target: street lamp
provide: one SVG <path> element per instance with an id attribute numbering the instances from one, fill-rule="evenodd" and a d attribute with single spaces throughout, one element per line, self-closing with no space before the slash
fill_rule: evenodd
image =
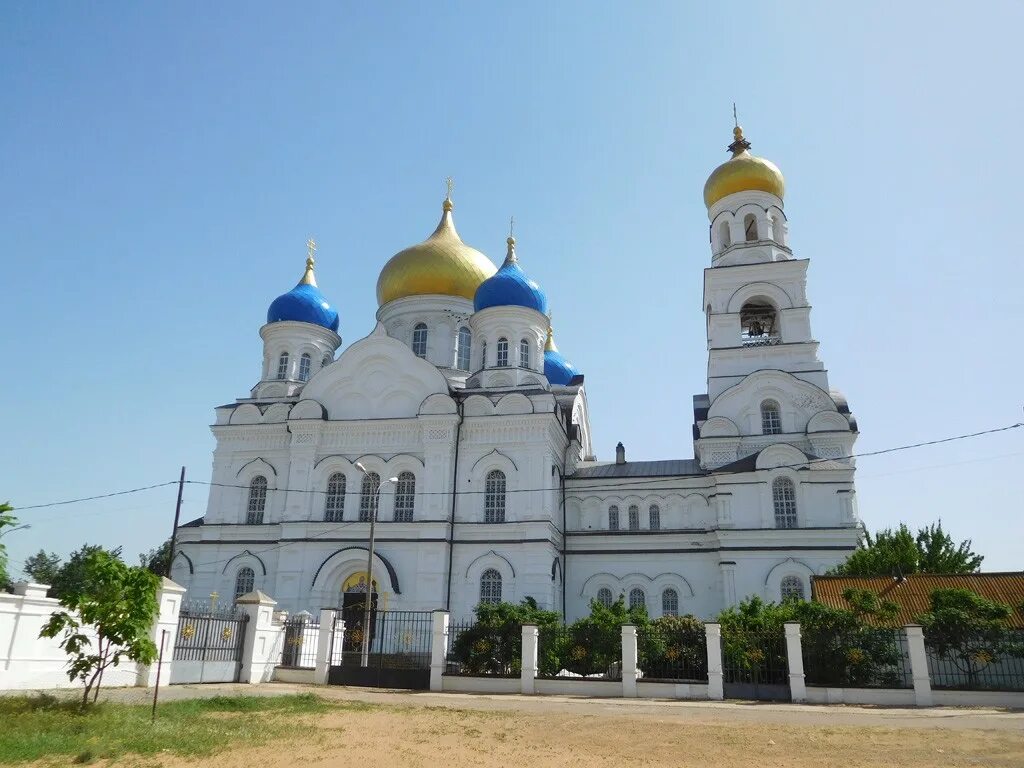
<path id="1" fill-rule="evenodd" d="M 384 482 L 397 483 L 398 477 L 393 477 L 380 482 L 376 490 L 375 499 L 369 510 L 369 539 L 367 569 L 367 589 L 364 604 L 364 613 L 362 631 L 361 667 L 368 668 L 370 638 L 371 600 L 373 585 L 372 573 L 375 533 L 375 521 L 379 507 L 380 489 Z M 368 473 L 367 469 L 359 462 L 355 462 L 354 467 L 364 475 Z"/>

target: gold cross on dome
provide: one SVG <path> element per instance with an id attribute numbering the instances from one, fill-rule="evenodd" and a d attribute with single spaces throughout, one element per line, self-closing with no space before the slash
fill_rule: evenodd
<path id="1" fill-rule="evenodd" d="M 313 260 L 315 256 L 315 252 L 317 248 L 317 246 L 315 241 L 312 237 L 307 240 L 308 259 Z"/>
<path id="2" fill-rule="evenodd" d="M 451 200 L 453 190 L 455 185 L 454 184 L 453 178 L 449 176 L 446 179 L 447 195 L 447 199 Z"/>
<path id="3" fill-rule="evenodd" d="M 510 237 L 514 237 L 514 216 L 513 216 L 511 217 L 510 218 L 510 224 L 509 235 Z"/>

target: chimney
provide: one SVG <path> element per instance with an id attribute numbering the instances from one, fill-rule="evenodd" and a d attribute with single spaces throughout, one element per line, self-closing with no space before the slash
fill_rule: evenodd
<path id="1" fill-rule="evenodd" d="M 623 443 L 619 442 L 616 447 L 616 464 L 620 465 L 626 463 L 625 454 L 625 449 Z"/>

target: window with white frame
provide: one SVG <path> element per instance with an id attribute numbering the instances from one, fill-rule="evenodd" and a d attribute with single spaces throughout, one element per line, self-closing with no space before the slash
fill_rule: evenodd
<path id="1" fill-rule="evenodd" d="M 779 477 L 772 484 L 774 513 L 776 528 L 796 528 L 798 524 L 795 487 L 791 479 L 784 477 Z"/>
<path id="2" fill-rule="evenodd" d="M 456 368 L 463 370 L 470 371 L 471 359 L 471 355 L 472 337 L 470 329 L 463 326 L 458 330 L 457 341 Z"/>
<path id="3" fill-rule="evenodd" d="M 803 600 L 805 595 L 803 580 L 799 577 L 795 575 L 787 575 L 782 580 L 780 586 L 780 596 L 782 601 L 789 599 L 794 599 Z"/>
<path id="4" fill-rule="evenodd" d="M 325 502 L 324 515 L 324 520 L 328 522 L 337 522 L 343 520 L 344 507 L 346 488 L 346 478 L 344 474 L 340 472 L 336 472 L 331 475 L 328 480 Z"/>
<path id="5" fill-rule="evenodd" d="M 415 477 L 412 472 L 404 471 L 399 474 L 395 490 L 394 503 L 394 522 L 412 522 L 414 513 L 415 493 Z"/>
<path id="6" fill-rule="evenodd" d="M 485 604 L 496 604 L 502 602 L 502 578 L 500 573 L 494 569 L 487 569 L 482 573 L 480 581 L 480 603 Z"/>
<path id="7" fill-rule="evenodd" d="M 662 616 L 679 616 L 679 603 L 678 592 L 672 588 L 666 588 L 662 594 Z"/>
<path id="8" fill-rule="evenodd" d="M 613 603 L 613 595 L 611 590 L 607 587 L 603 587 L 598 590 L 597 597 L 597 602 L 606 607 L 611 607 Z"/>
<path id="9" fill-rule="evenodd" d="M 506 491 L 506 475 L 500 470 L 492 470 L 487 474 L 485 482 L 485 491 L 484 522 L 489 523 L 503 523 L 505 519 Z"/>
<path id="10" fill-rule="evenodd" d="M 236 575 L 234 590 L 234 599 L 236 600 L 240 597 L 253 591 L 255 586 L 255 573 L 253 568 L 245 566 L 239 569 Z"/>
<path id="11" fill-rule="evenodd" d="M 307 353 L 303 353 L 300 358 L 299 373 L 298 377 L 300 381 L 304 382 L 309 380 L 311 371 L 311 356 Z"/>
<path id="12" fill-rule="evenodd" d="M 261 524 L 263 521 L 263 517 L 266 504 L 268 483 L 266 478 L 260 474 L 251 479 L 249 489 L 246 520 L 246 524 Z"/>
<path id="13" fill-rule="evenodd" d="M 508 367 L 509 344 L 507 339 L 503 337 L 498 339 L 496 349 L 496 353 L 497 357 L 496 364 L 497 367 Z"/>
<path id="14" fill-rule="evenodd" d="M 620 522 L 619 519 L 619 508 L 615 505 L 609 506 L 608 517 L 608 527 L 610 531 L 618 531 Z"/>
<path id="15" fill-rule="evenodd" d="M 646 607 L 646 596 L 644 590 L 638 587 L 635 587 L 630 590 L 628 598 L 628 608 L 631 609 L 642 607 Z"/>
<path id="16" fill-rule="evenodd" d="M 628 524 L 629 530 L 634 531 L 639 530 L 640 526 L 639 521 L 639 507 L 636 505 L 631 505 L 628 509 Z"/>
<path id="17" fill-rule="evenodd" d="M 656 504 L 652 504 L 649 509 L 649 526 L 650 530 L 655 531 L 660 530 L 660 507 Z"/>
<path id="18" fill-rule="evenodd" d="M 361 482 L 359 514 L 359 521 L 368 522 L 371 518 L 376 519 L 379 501 L 380 477 L 376 472 L 367 472 L 363 477 Z"/>
<path id="19" fill-rule="evenodd" d="M 773 400 L 765 400 L 760 404 L 762 433 L 766 435 L 782 434 L 782 428 L 779 404 Z"/>
<path id="20" fill-rule="evenodd" d="M 528 340 L 524 338 L 520 342 L 520 348 L 519 353 L 520 357 L 519 362 L 519 366 L 523 368 L 531 368 L 530 351 L 530 345 Z"/>
<path id="21" fill-rule="evenodd" d="M 279 379 L 286 379 L 288 375 L 289 361 L 289 356 L 288 352 L 282 352 L 279 357 L 276 378 Z"/>
<path id="22" fill-rule="evenodd" d="M 427 349 L 428 331 L 427 326 L 423 323 L 418 323 L 414 326 L 412 341 L 412 350 L 417 357 L 425 358 L 427 354 Z"/>

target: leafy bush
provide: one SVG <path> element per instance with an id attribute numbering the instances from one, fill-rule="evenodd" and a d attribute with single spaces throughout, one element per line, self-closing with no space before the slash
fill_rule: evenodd
<path id="1" fill-rule="evenodd" d="M 505 602 L 494 604 L 481 603 L 475 610 L 476 622 L 458 634 L 453 643 L 448 659 L 459 664 L 463 673 L 474 675 L 518 675 L 521 669 L 522 635 L 522 624 L 537 624 L 543 632 L 545 628 L 559 625 L 561 619 L 557 612 L 541 610 L 533 598 L 527 597 L 519 605 Z"/>

